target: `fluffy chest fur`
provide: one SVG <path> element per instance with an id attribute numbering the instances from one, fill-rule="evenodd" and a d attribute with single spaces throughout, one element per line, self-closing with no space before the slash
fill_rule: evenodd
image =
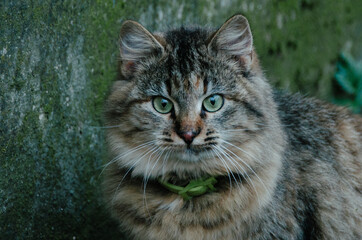
<path id="1" fill-rule="evenodd" d="M 199 28 L 173 30 L 168 32 L 151 34 L 138 23 L 127 21 L 122 25 L 120 46 L 122 59 L 120 66 L 122 79 L 115 83 L 107 102 L 106 117 L 109 128 L 107 136 L 111 158 L 106 167 L 106 178 L 104 182 L 105 196 L 112 215 L 119 220 L 120 226 L 134 239 L 357 239 L 361 237 L 362 200 L 361 196 L 362 120 L 342 109 L 310 99 L 273 92 L 259 67 L 248 22 L 243 16 L 237 15 L 230 19 L 217 31 Z M 182 182 L 207 176 L 217 177 L 216 191 L 185 200 L 179 195 L 165 189 L 157 180 Z"/>

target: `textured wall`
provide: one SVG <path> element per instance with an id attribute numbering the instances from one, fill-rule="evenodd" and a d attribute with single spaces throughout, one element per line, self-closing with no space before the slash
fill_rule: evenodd
<path id="1" fill-rule="evenodd" d="M 243 13 L 249 18 L 255 39 L 255 44 L 267 74 L 274 85 L 294 91 L 299 91 L 330 100 L 333 74 L 338 53 L 343 50 L 351 51 L 355 57 L 362 59 L 361 33 L 362 25 L 362 7 L 360 1 L 301 0 L 279 1 L 257 0 L 239 1 L 225 0 L 178 1 L 174 0 L 148 1 L 141 0 L 135 1 L 57 1 L 45 0 L 41 1 L 1 1 L 0 6 L 0 239 L 122 239 L 114 223 L 109 218 L 100 199 L 101 172 L 105 157 L 102 124 L 102 106 L 110 84 L 116 78 L 117 44 L 118 33 L 122 20 L 133 19 L 139 21 L 152 30 L 161 30 L 171 26 L 190 23 L 214 26 L 222 24 L 226 18 L 236 13 Z"/>

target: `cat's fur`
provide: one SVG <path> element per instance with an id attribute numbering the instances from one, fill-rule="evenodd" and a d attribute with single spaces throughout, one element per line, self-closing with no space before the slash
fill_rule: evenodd
<path id="1" fill-rule="evenodd" d="M 105 194 L 111 212 L 131 238 L 140 239 L 318 239 L 361 239 L 362 200 L 361 196 L 362 120 L 345 109 L 313 99 L 273 91 L 261 71 L 255 51 L 248 22 L 242 15 L 236 15 L 230 19 L 217 31 L 201 28 L 182 28 L 162 33 L 152 34 L 136 22 L 126 21 L 121 28 L 121 81 L 116 81 L 107 102 L 106 117 L 109 128 L 107 136 L 111 158 L 106 168 Z M 157 177 L 176 183 L 205 176 L 214 176 L 218 178 L 217 191 L 185 201 L 182 197 L 165 189 L 157 181 Z M 202 107 L 202 101 L 206 97 L 216 93 L 225 96 L 224 106 L 218 112 L 208 113 Z M 174 109 L 170 114 L 159 114 L 151 104 L 154 96 L 163 96 L 173 101 Z M 181 137 L 184 131 L 197 131 L 197 135 L 189 147 Z"/>

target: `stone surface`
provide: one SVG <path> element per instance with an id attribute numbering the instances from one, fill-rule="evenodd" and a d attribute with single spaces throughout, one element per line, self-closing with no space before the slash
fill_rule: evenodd
<path id="1" fill-rule="evenodd" d="M 255 39 L 255 45 L 267 74 L 275 86 L 305 93 L 330 100 L 336 59 L 340 51 L 351 51 L 356 58 L 362 59 L 361 33 L 362 25 L 362 7 L 360 1 L 299 0 L 289 1 L 246 0 L 242 1 L 223 0 L 179 1 L 174 0 L 148 1 L 141 0 L 133 1 L 70 1 L 45 1 L 3 1 L 0 5 L 0 239 L 121 239 L 125 237 L 117 229 L 116 225 L 109 217 L 102 203 L 100 185 L 105 157 L 102 121 L 102 106 L 109 87 L 116 77 L 118 32 L 124 19 L 133 19 L 139 21 L 151 30 L 160 30 L 182 24 L 195 23 L 211 26 L 218 26 L 235 13 L 243 13 L 249 18 Z"/>

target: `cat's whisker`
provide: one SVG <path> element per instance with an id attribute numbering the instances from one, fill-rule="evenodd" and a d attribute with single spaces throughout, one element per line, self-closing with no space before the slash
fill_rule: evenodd
<path id="1" fill-rule="evenodd" d="M 214 156 L 208 151 L 206 151 L 206 154 L 208 159 L 212 159 Z"/>
<path id="2" fill-rule="evenodd" d="M 144 180 L 146 176 L 146 179 L 148 175 L 148 171 L 150 163 L 151 160 L 153 155 L 156 153 L 158 153 L 158 151 L 163 147 L 159 146 L 156 146 L 156 147 L 150 154 L 148 158 L 148 159 L 145 172 L 144 175 Z"/>
<path id="3" fill-rule="evenodd" d="M 123 181 L 132 169 L 134 169 L 137 164 L 142 161 L 143 157 L 145 157 L 148 153 L 152 151 L 156 148 L 157 148 L 157 146 L 153 146 L 152 148 L 147 150 L 147 151 L 142 153 L 141 156 L 137 156 L 138 160 L 137 160 L 133 163 L 131 167 L 128 167 L 128 169 L 124 176 L 122 178 L 119 185 L 117 186 L 119 187 Z M 149 146 L 144 146 L 147 147 Z M 124 163 L 123 165 L 125 165 Z"/>
<path id="4" fill-rule="evenodd" d="M 142 160 L 144 156 L 145 156 L 150 152 L 156 148 L 158 146 L 154 146 L 153 148 L 149 150 L 145 153 L 142 154 L 135 163 L 133 163 L 131 167 L 129 167 L 128 171 L 126 173 L 123 177 L 120 183 L 122 183 L 122 182 L 127 175 L 130 171 L 131 170 Z"/>
<path id="5" fill-rule="evenodd" d="M 123 176 L 119 184 L 118 185 L 116 190 L 115 193 L 119 190 L 118 189 L 121 185 L 124 180 L 131 170 L 133 170 L 136 165 L 142 160 L 142 157 L 140 158 L 133 164 L 131 165 L 133 166 L 129 167 L 127 171 Z"/>
<path id="6" fill-rule="evenodd" d="M 162 171 L 161 171 L 163 176 L 166 174 L 165 169 L 165 163 L 168 159 L 171 154 L 174 150 L 174 148 L 173 150 L 170 146 L 167 150 L 168 150 L 163 159 L 162 164 Z"/>
<path id="7" fill-rule="evenodd" d="M 151 176 L 153 170 L 157 164 L 158 162 L 161 158 L 164 152 L 170 148 L 171 147 L 165 147 L 167 148 L 163 148 L 160 153 L 156 153 L 159 154 L 156 156 L 158 156 L 149 173 L 148 176 L 146 174 L 146 179 L 144 183 L 144 190 L 143 194 L 144 198 L 144 202 L 147 213 L 148 211 L 149 216 L 151 216 L 148 209 L 147 198 L 146 193 L 146 189 L 147 183 L 149 179 Z M 163 147 L 159 147 L 156 151 L 156 152 L 158 151 Z M 164 157 L 165 159 L 165 156 Z"/>
<path id="8" fill-rule="evenodd" d="M 117 156 L 109 162 L 112 162 L 116 160 L 120 160 L 119 159 L 124 157 L 142 148 L 146 146 L 151 145 L 155 142 L 156 142 L 156 140 L 153 140 L 146 142 L 142 144 L 136 146 L 121 154 Z"/>
<path id="9" fill-rule="evenodd" d="M 149 173 L 148 176 L 146 176 L 147 181 L 146 179 L 147 182 L 148 180 L 151 176 L 152 172 L 160 159 L 165 151 L 170 147 L 165 147 L 167 148 L 163 148 L 159 154 L 158 152 L 158 156 Z M 161 146 L 160 148 L 162 148 Z"/>
<path id="10" fill-rule="evenodd" d="M 224 154 L 226 158 L 228 158 L 233 165 L 235 167 L 236 167 L 248 184 L 250 186 L 253 188 L 257 196 L 258 202 L 260 206 L 260 198 L 258 193 L 252 180 L 245 170 L 234 158 L 224 151 L 225 150 L 220 149 L 220 152 Z M 238 176 L 240 180 L 241 183 L 243 181 L 240 179 L 240 175 L 238 172 Z M 245 173 L 247 178 L 244 177 L 246 176 L 242 173 Z M 239 190 L 241 190 L 241 187 L 239 187 Z"/>
<path id="11" fill-rule="evenodd" d="M 243 160 L 236 154 L 232 151 L 230 149 L 226 148 L 226 150 L 227 150 L 232 154 L 246 165 L 255 175 L 263 186 L 266 191 L 267 191 L 270 196 L 272 196 L 272 195 L 269 190 L 265 185 L 264 183 L 258 175 L 251 167 L 249 164 L 248 164 Z M 223 142 L 231 146 L 232 146 L 246 154 L 258 162 L 258 158 L 257 160 L 255 157 L 248 153 L 244 150 L 237 146 L 224 140 L 220 140 Z"/>
<path id="12" fill-rule="evenodd" d="M 126 152 L 119 155 L 114 158 L 106 164 L 105 163 L 102 167 L 102 170 L 98 177 L 104 172 L 107 167 L 120 159 L 136 151 L 144 148 L 148 146 L 153 144 L 157 140 L 153 140 L 151 141 L 150 141 L 132 148 Z M 125 165 L 124 163 L 123 166 Z"/>
<path id="13" fill-rule="evenodd" d="M 233 160 L 227 156 L 227 155 L 223 149 L 219 148 L 216 146 L 215 146 L 222 155 L 225 156 L 226 159 L 224 159 L 225 161 L 229 160 L 229 161 L 234 167 L 238 169 L 238 173 L 237 174 L 239 181 L 236 180 L 234 176 L 233 171 L 231 171 L 231 173 L 234 179 L 236 184 L 241 192 L 241 189 L 242 191 L 240 184 L 241 182 L 242 184 L 242 180 L 239 173 L 240 171 L 240 169 L 235 165 Z M 240 174 L 243 176 L 245 176 L 242 173 Z"/>
<path id="14" fill-rule="evenodd" d="M 151 152 L 148 158 L 146 169 L 143 178 L 143 203 L 144 207 L 146 210 L 149 216 L 150 216 L 149 210 L 148 209 L 146 193 L 146 189 L 147 183 L 149 179 L 148 180 L 148 175 L 152 175 L 151 174 L 152 168 L 151 170 L 149 174 L 148 174 L 148 170 L 150 163 L 151 159 L 153 159 L 152 157 L 155 153 L 159 154 L 159 152 L 158 151 L 163 147 L 157 146 L 156 149 Z"/>
<path id="15" fill-rule="evenodd" d="M 224 151 L 223 151 L 229 158 L 229 159 L 237 164 L 242 171 L 242 176 L 244 177 L 248 184 L 250 186 L 253 188 L 257 196 L 258 201 L 259 205 L 261 205 L 260 200 L 260 198 L 255 186 L 252 180 L 248 174 L 244 167 L 242 167 L 236 159 L 235 159 L 229 154 Z M 220 147 L 226 150 L 230 150 L 225 147 L 221 145 L 220 146 Z M 245 178 L 245 174 L 248 177 L 246 178 Z"/>
<path id="16" fill-rule="evenodd" d="M 158 155 L 156 156 L 158 156 L 156 160 L 148 174 L 146 175 L 146 179 L 144 189 L 144 195 L 146 190 L 146 185 L 151 176 L 153 170 L 162 156 L 163 154 L 169 147 L 165 147 L 167 148 L 164 148 L 159 152 L 157 152 Z M 158 150 L 162 148 L 161 146 L 157 151 L 160 151 Z M 146 195 L 145 196 L 146 198 Z"/>
<path id="17" fill-rule="evenodd" d="M 115 191 L 112 198 L 112 203 L 114 202 L 116 194 L 123 181 L 129 172 L 138 164 L 136 163 L 139 163 L 143 158 L 145 156 L 150 152 L 154 150 L 154 149 L 158 147 L 157 146 L 153 146 L 153 147 L 141 155 L 137 161 L 130 167 L 126 173 L 122 178 Z"/>
<path id="18" fill-rule="evenodd" d="M 229 168 L 227 164 L 224 160 L 222 156 L 217 152 L 220 151 L 213 146 L 213 148 L 212 148 L 215 153 L 221 161 L 226 169 L 229 179 L 230 189 L 230 194 L 232 190 L 232 181 L 230 176 L 230 172 L 231 173 L 235 181 L 236 181 L 235 177 L 232 172 L 230 168 Z"/>

